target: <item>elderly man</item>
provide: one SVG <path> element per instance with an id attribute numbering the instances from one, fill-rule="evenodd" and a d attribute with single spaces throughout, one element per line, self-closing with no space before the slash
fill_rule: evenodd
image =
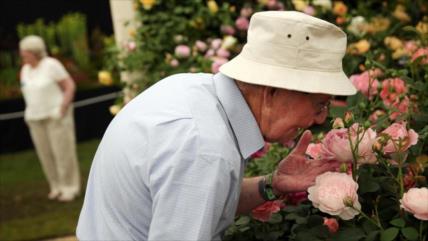
<path id="1" fill-rule="evenodd" d="M 278 196 L 289 192 L 304 191 L 313 183 L 316 176 L 326 171 L 336 168 L 336 164 L 321 160 L 307 160 L 304 154 L 311 139 L 310 131 L 304 132 L 298 144 L 289 156 L 282 160 L 273 174 L 259 177 L 243 178 L 246 163 L 251 155 L 263 147 L 265 141 L 285 143 L 295 138 L 300 130 L 325 121 L 328 104 L 332 95 L 352 95 L 356 91 L 344 73 L 341 64 L 346 46 L 346 35 L 334 25 L 298 12 L 261 12 L 253 15 L 248 33 L 248 41 L 240 54 L 222 67 L 219 74 L 180 74 L 163 79 L 130 102 L 115 118 L 108 128 L 95 156 L 90 175 L 84 203 L 77 229 L 77 237 L 82 240 L 220 240 L 225 230 L 233 221 L 236 213 L 245 213 L 268 200 L 275 200 Z"/>

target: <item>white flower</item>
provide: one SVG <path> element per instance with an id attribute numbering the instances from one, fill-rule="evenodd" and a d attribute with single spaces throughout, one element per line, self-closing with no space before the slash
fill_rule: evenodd
<path id="1" fill-rule="evenodd" d="M 331 0 L 314 0 L 313 3 L 314 6 L 319 6 L 326 10 L 328 10 L 332 9 L 332 4 Z"/>
<path id="2" fill-rule="evenodd" d="M 360 16 L 355 16 L 357 17 L 353 17 L 350 24 L 347 28 L 347 30 L 357 36 L 363 36 L 365 33 L 364 26 L 367 24 L 364 17 Z"/>

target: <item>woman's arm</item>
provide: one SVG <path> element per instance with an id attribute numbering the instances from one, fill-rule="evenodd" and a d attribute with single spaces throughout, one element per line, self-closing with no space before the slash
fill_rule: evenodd
<path id="1" fill-rule="evenodd" d="M 68 77 L 64 79 L 58 82 L 58 83 L 60 87 L 63 92 L 63 101 L 61 105 L 61 116 L 64 116 L 71 102 L 73 101 L 75 92 L 75 84 L 72 78 L 70 77 Z"/>

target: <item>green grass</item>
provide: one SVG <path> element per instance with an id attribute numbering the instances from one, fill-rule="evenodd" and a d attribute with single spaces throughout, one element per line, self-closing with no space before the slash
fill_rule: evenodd
<path id="1" fill-rule="evenodd" d="M 98 139 L 77 144 L 82 180 L 82 195 L 74 201 L 69 203 L 61 203 L 47 199 L 47 194 L 49 189 L 36 154 L 34 150 L 30 150 L 11 154 L 0 155 L 0 240 L 35 240 L 66 235 L 74 234 L 78 218 L 83 201 L 84 188 L 86 187 L 86 182 L 93 156 L 99 143 Z"/>

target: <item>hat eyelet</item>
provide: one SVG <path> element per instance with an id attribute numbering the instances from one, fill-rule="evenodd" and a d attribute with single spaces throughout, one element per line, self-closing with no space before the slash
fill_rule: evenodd
<path id="1" fill-rule="evenodd" d="M 309 40 L 311 38 L 308 36 L 306 36 L 306 40 Z"/>
<path id="2" fill-rule="evenodd" d="M 293 36 L 290 34 L 288 34 L 287 37 L 290 38 Z"/>

